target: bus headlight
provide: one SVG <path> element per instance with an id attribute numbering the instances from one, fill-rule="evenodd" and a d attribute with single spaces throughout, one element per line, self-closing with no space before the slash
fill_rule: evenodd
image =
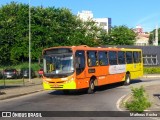
<path id="1" fill-rule="evenodd" d="M 65 82 L 65 83 L 69 83 L 73 81 L 74 80 L 73 76 L 72 78 L 66 81 Z"/>

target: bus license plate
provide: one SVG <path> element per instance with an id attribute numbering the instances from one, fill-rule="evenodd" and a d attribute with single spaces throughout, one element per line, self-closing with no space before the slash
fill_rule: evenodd
<path id="1" fill-rule="evenodd" d="M 59 87 L 59 85 L 58 84 L 54 84 L 53 87 Z"/>

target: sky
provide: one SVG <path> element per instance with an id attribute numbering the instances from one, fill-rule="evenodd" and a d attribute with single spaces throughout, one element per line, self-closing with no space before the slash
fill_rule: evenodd
<path id="1" fill-rule="evenodd" d="M 0 0 L 0 5 L 4 5 L 13 1 L 20 3 L 30 3 L 31 6 L 36 6 L 51 7 L 62 8 L 62 7 L 70 9 L 73 14 L 77 15 L 77 13 L 82 11 L 83 10 L 92 11 L 94 18 L 104 18 L 108 17 L 112 19 L 112 26 L 126 25 L 127 26 L 130 28 L 135 28 L 137 24 L 138 25 L 141 25 L 145 31 L 149 32 L 155 29 L 156 25 L 160 26 L 160 0 L 29 0 Z"/>

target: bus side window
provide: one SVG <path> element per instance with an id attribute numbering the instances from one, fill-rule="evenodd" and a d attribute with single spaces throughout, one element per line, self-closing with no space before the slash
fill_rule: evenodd
<path id="1" fill-rule="evenodd" d="M 141 57 L 141 52 L 138 52 L 138 55 L 139 63 L 141 63 L 142 55 Z"/>
<path id="2" fill-rule="evenodd" d="M 115 51 L 109 51 L 109 64 L 112 65 L 117 65 L 117 52 Z"/>
<path id="3" fill-rule="evenodd" d="M 99 64 L 98 60 L 97 59 L 97 54 L 96 53 L 98 52 L 94 51 L 88 51 L 87 53 L 87 57 L 88 61 L 87 59 L 88 63 L 89 68 L 90 67 L 94 66 L 98 66 Z"/>
<path id="4" fill-rule="evenodd" d="M 107 52 L 105 51 L 99 51 L 98 53 L 98 57 L 100 66 L 103 66 L 108 65 L 108 59 Z"/>
<path id="5" fill-rule="evenodd" d="M 131 51 L 127 51 L 126 54 L 126 60 L 127 64 L 132 64 L 133 62 L 133 56 Z"/>
<path id="6" fill-rule="evenodd" d="M 118 63 L 121 64 L 125 64 L 126 63 L 125 60 L 125 52 L 121 51 L 119 51 L 118 54 Z"/>
<path id="7" fill-rule="evenodd" d="M 134 63 L 139 63 L 139 56 L 137 51 L 134 51 L 133 54 Z"/>

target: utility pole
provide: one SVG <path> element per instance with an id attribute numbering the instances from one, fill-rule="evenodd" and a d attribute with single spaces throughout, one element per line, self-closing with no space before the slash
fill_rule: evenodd
<path id="1" fill-rule="evenodd" d="M 29 1 L 29 82 L 33 82 L 31 80 L 31 5 L 30 0 Z"/>

